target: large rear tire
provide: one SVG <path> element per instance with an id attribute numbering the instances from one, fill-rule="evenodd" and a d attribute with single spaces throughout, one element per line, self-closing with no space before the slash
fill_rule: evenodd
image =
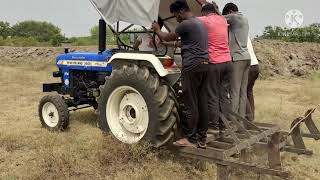
<path id="1" fill-rule="evenodd" d="M 100 128 L 104 131 L 110 131 L 119 140 L 128 144 L 132 144 L 144 141 L 151 143 L 155 147 L 159 147 L 171 142 L 176 135 L 177 131 L 177 122 L 179 119 L 176 102 L 170 88 L 162 82 L 157 74 L 151 74 L 147 67 L 143 67 L 141 68 L 133 64 L 128 65 L 122 65 L 118 68 L 114 69 L 111 76 L 107 77 L 104 85 L 100 87 L 100 97 L 98 98 L 99 120 Z"/>
<path id="2" fill-rule="evenodd" d="M 67 104 L 64 101 L 61 96 L 57 95 L 47 95 L 42 98 L 39 105 L 39 110 L 38 108 L 39 113 L 40 121 L 43 127 L 51 131 L 62 131 L 66 129 L 68 127 L 69 123 L 69 112 Z"/>

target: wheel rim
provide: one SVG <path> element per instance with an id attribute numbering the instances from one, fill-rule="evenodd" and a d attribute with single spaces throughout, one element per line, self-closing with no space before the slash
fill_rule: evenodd
<path id="1" fill-rule="evenodd" d="M 52 127 L 52 128 L 57 126 L 59 121 L 59 116 L 58 111 L 56 107 L 53 103 L 49 102 L 48 102 L 44 104 L 42 108 L 42 115 L 43 119 L 47 126 Z"/>
<path id="2" fill-rule="evenodd" d="M 125 143 L 131 144 L 139 142 L 144 136 L 147 130 L 149 121 L 149 117 L 147 105 L 142 95 L 135 89 L 131 87 L 127 86 L 122 86 L 115 89 L 111 94 L 108 99 L 106 107 L 106 116 L 109 127 L 114 136 L 121 141 Z"/>

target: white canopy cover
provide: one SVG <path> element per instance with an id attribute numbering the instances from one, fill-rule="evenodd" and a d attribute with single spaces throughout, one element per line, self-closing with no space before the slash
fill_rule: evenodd
<path id="1" fill-rule="evenodd" d="M 109 24 L 113 24 L 119 21 L 121 21 L 141 26 L 150 27 L 153 21 L 157 21 L 159 15 L 162 19 L 166 19 L 173 16 L 172 15 L 168 6 L 176 0 L 90 0 L 94 6 L 100 14 L 105 20 Z M 196 0 L 187 0 L 188 3 L 193 13 L 198 16 L 200 13 L 201 7 Z M 177 24 L 177 23 L 174 17 L 164 22 L 165 26 L 167 27 L 169 31 L 173 31 Z"/>

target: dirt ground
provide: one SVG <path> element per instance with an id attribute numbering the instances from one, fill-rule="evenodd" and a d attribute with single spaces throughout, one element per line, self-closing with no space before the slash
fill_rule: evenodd
<path id="1" fill-rule="evenodd" d="M 103 135 L 96 125 L 96 117 L 92 109 L 77 111 L 71 113 L 70 129 L 66 132 L 60 133 L 51 133 L 41 127 L 37 111 L 39 99 L 44 95 L 41 91 L 42 83 L 58 81 L 51 77 L 51 73 L 54 69 L 54 60 L 48 61 L 28 59 L 20 60 L 13 63 L 0 59 L 0 100 L 1 104 L 0 113 L 0 179 L 130 179 L 134 180 L 147 179 L 216 179 L 216 169 L 214 165 L 208 164 L 205 170 L 200 170 L 198 162 L 185 159 L 176 156 L 167 149 L 155 150 L 139 145 L 132 146 L 121 144 L 110 135 Z M 320 101 L 320 74 L 314 73 L 302 78 L 278 78 L 270 80 L 258 80 L 256 88 L 257 119 L 261 122 L 271 122 L 279 124 L 284 129 L 288 129 L 292 120 L 304 114 L 307 109 L 316 106 Z M 294 179 L 320 179 L 320 142 L 315 142 L 308 140 L 307 144 L 315 153 L 312 157 L 294 155 L 286 153 L 282 154 L 283 166 L 292 173 Z M 243 179 L 273 179 L 275 178 L 251 174 L 246 174 Z M 320 128 L 320 114 L 318 110 L 314 115 Z"/>
<path id="2" fill-rule="evenodd" d="M 316 71 L 320 70 L 320 44 L 314 43 L 298 43 L 286 42 L 270 40 L 255 40 L 253 44 L 256 54 L 261 65 L 262 72 L 263 78 L 276 77 L 282 76 L 289 77 L 299 77 L 311 74 Z"/>

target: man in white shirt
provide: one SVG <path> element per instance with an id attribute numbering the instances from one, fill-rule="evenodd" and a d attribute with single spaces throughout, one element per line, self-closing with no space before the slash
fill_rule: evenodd
<path id="1" fill-rule="evenodd" d="M 259 68 L 259 64 L 256 56 L 254 51 L 252 43 L 249 37 L 248 38 L 248 43 L 247 45 L 251 59 L 251 64 L 249 72 L 248 84 L 247 89 L 247 99 L 246 118 L 250 121 L 254 121 L 255 119 L 255 105 L 253 91 L 254 85 L 256 80 L 258 79 L 260 71 Z"/>

